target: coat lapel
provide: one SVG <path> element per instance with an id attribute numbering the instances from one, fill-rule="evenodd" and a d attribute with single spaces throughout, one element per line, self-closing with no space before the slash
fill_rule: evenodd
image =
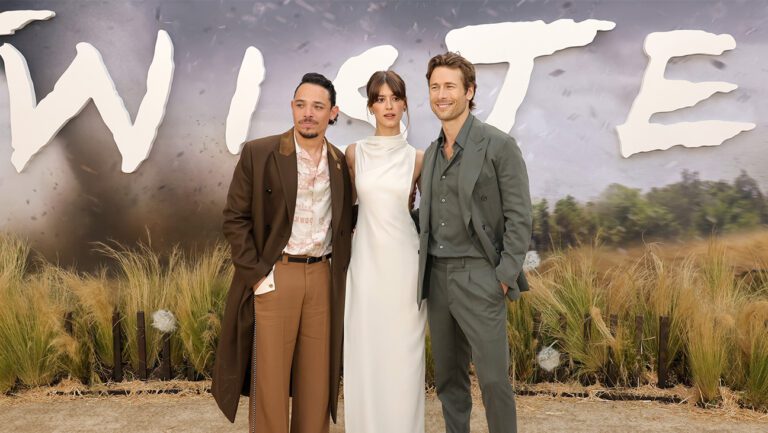
<path id="1" fill-rule="evenodd" d="M 327 156 L 329 175 L 330 181 L 332 218 L 331 223 L 332 233 L 338 233 L 338 229 L 341 219 L 344 203 L 344 175 L 341 160 L 339 156 L 331 143 L 327 141 L 327 148 L 328 158 Z"/>
<path id="2" fill-rule="evenodd" d="M 429 232 L 430 210 L 430 205 L 433 173 L 436 161 L 437 151 L 437 139 L 430 144 L 425 154 L 421 176 L 421 188 L 420 192 L 421 196 L 419 208 L 419 223 L 422 232 Z"/>
<path id="3" fill-rule="evenodd" d="M 459 201 L 465 226 L 468 226 L 471 218 L 471 195 L 482 168 L 487 147 L 487 138 L 482 135 L 476 123 L 473 123 L 472 127 L 469 132 L 467 143 L 465 144 L 458 176 L 459 188 Z M 478 122 L 475 118 L 474 122 Z"/>
<path id="4" fill-rule="evenodd" d="M 273 153 L 275 157 L 285 199 L 289 222 L 293 221 L 296 204 L 298 180 L 297 170 L 297 158 L 295 150 L 294 131 L 292 127 L 290 130 L 281 135 L 278 146 Z"/>

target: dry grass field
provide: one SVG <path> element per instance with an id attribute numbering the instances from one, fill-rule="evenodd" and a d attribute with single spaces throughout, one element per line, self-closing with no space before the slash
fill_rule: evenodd
<path id="1" fill-rule="evenodd" d="M 509 306 L 509 331 L 513 362 L 510 371 L 517 387 L 539 392 L 517 397 L 520 432 L 768 432 L 768 229 L 707 239 L 665 242 L 624 248 L 585 246 L 548 255 L 537 270 L 529 273 L 532 290 Z M 244 409 L 234 426 L 228 423 L 204 390 L 210 382 L 132 382 L 104 385 L 112 366 L 112 312 L 117 308 L 122 314 L 126 378 L 136 377 L 135 311 L 167 308 L 176 314 L 179 327 L 173 338 L 173 364 L 179 369 L 182 357 L 202 375 L 210 371 L 223 300 L 231 273 L 226 248 L 218 244 L 204 251 L 161 255 L 147 246 L 102 248 L 117 264 L 117 272 L 83 274 L 31 259 L 29 247 L 22 241 L 0 235 L 0 395 L 0 432 L 219 432 L 248 430 Z M 674 395 L 676 403 L 663 403 L 653 398 L 628 401 L 604 400 L 593 387 L 536 382 L 535 354 L 542 345 L 553 345 L 566 354 L 569 363 L 559 378 L 567 382 L 604 383 L 613 374 L 618 387 L 610 391 L 633 392 L 649 397 Z M 673 390 L 656 389 L 659 315 L 670 317 L 667 366 L 672 375 Z M 434 393 L 427 394 L 426 432 L 443 432 L 440 404 Z M 471 431 L 486 432 L 482 404 L 476 391 Z M 149 364 L 157 361 L 160 335 L 147 324 Z M 540 319 L 541 341 L 534 338 L 534 316 Z M 644 325 L 635 340 L 635 318 L 642 316 Z M 98 392 L 108 389 L 126 391 L 126 396 Z M 342 421 L 330 431 L 344 432 Z M 565 389 L 582 397 L 564 397 Z M 71 322 L 65 321 L 65 312 L 73 313 Z M 178 393 L 157 393 L 170 387 Z"/>
<path id="2" fill-rule="evenodd" d="M 725 249 L 728 263 L 738 273 L 752 271 L 761 269 L 768 270 L 768 230 L 757 230 L 724 235 L 717 238 Z M 656 252 L 662 260 L 668 263 L 679 263 L 689 255 L 701 257 L 706 256 L 711 239 L 704 238 L 685 241 L 677 241 L 673 240 L 654 243 L 657 247 Z M 644 255 L 646 248 L 644 244 L 625 248 L 609 247 L 599 247 L 596 256 L 596 262 L 599 271 L 605 272 L 612 268 L 625 268 Z"/>

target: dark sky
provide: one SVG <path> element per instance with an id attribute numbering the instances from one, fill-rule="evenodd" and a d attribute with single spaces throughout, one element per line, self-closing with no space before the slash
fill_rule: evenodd
<path id="1" fill-rule="evenodd" d="M 0 228 L 27 236 L 49 257 L 57 255 L 63 263 L 90 263 L 89 242 L 110 239 L 133 241 L 149 229 L 156 244 L 204 242 L 219 236 L 220 214 L 236 157 L 228 153 L 224 140 L 224 125 L 243 53 L 251 44 L 263 52 L 267 73 L 249 137 L 279 133 L 290 127 L 289 99 L 303 72 L 318 71 L 333 79 L 343 61 L 377 45 L 391 44 L 400 52 L 393 68 L 407 80 L 411 116 L 410 143 L 422 149 L 437 135 L 439 126 L 429 109 L 424 75 L 427 59 L 444 50 L 445 34 L 453 28 L 496 22 L 593 18 L 616 22 L 616 29 L 598 34 L 592 45 L 568 49 L 537 60 L 528 91 L 511 134 L 520 142 L 528 167 L 533 198 L 555 200 L 569 194 L 585 201 L 596 197 L 612 182 L 644 189 L 676 182 L 683 169 L 699 171 L 703 179 L 734 179 L 742 169 L 757 179 L 764 190 L 768 189 L 768 150 L 764 130 L 768 116 L 768 92 L 765 87 L 768 7 L 767 1 L 469 1 L 385 2 L 337 1 L 330 2 L 176 1 L 0 1 L 0 10 L 51 9 L 58 15 L 51 20 L 31 24 L 13 36 L 0 37 L 0 43 L 10 42 L 26 56 L 39 100 L 48 93 L 75 56 L 75 43 L 86 41 L 98 48 L 130 113 L 134 116 L 144 93 L 146 75 L 159 28 L 168 31 L 174 44 L 175 75 L 167 112 L 148 160 L 133 174 L 120 173 L 120 156 L 110 133 L 91 104 L 17 174 L 10 162 L 10 137 L 7 87 L 4 74 L 0 74 Z M 716 96 L 694 108 L 657 116 L 654 121 L 669 122 L 714 119 L 753 122 L 758 127 L 715 148 L 676 148 L 621 158 L 615 126 L 624 122 L 639 88 L 647 61 L 642 43 L 649 32 L 692 29 L 733 35 L 738 48 L 719 57 L 696 56 L 680 59 L 669 66 L 666 77 L 700 81 L 728 81 L 740 86 L 734 93 Z M 479 65 L 478 118 L 486 117 L 501 85 L 506 65 Z M 328 133 L 333 143 L 343 146 L 373 132 L 366 123 L 344 119 Z"/>

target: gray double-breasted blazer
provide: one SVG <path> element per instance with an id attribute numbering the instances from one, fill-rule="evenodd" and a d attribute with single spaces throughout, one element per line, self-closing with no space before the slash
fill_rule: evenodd
<path id="1" fill-rule="evenodd" d="M 514 139 L 500 130 L 477 119 L 468 118 L 472 122 L 466 143 L 461 143 L 463 147 L 462 161 L 459 170 L 459 202 L 461 214 L 473 242 L 495 268 L 497 279 L 510 287 L 506 297 L 512 300 L 519 298 L 521 292 L 529 289 L 522 269 L 526 253 L 530 243 L 532 226 L 530 194 L 526 167 L 521 152 Z M 430 232 L 430 209 L 433 172 L 439 151 L 438 140 L 434 140 L 426 150 L 420 179 L 421 203 L 418 213 L 420 244 L 417 303 L 429 296 L 428 247 Z"/>

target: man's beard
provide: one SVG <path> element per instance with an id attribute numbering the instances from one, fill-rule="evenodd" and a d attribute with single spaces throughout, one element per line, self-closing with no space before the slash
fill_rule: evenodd
<path id="1" fill-rule="evenodd" d="M 450 121 L 455 119 L 459 117 L 463 114 L 464 110 L 457 112 L 453 111 L 445 113 L 434 113 L 437 118 L 442 121 Z"/>
<path id="2" fill-rule="evenodd" d="M 316 132 L 303 132 L 299 129 L 298 131 L 299 135 L 306 139 L 313 139 L 318 137 L 320 135 Z"/>

